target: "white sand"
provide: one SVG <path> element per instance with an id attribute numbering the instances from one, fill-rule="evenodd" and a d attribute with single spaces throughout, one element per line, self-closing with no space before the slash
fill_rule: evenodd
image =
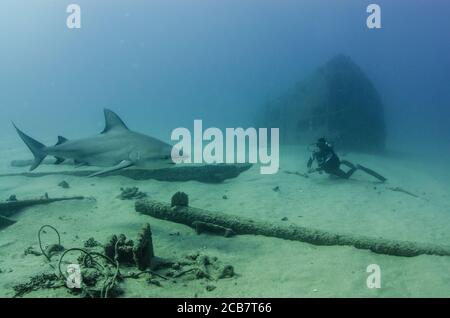
<path id="1" fill-rule="evenodd" d="M 259 175 L 259 167 L 254 167 L 237 178 L 213 185 L 196 182 L 183 182 L 136 181 L 121 177 L 95 178 L 91 179 L 65 176 L 49 176 L 37 178 L 16 177 L 0 178 L 0 199 L 4 200 L 11 194 L 16 194 L 18 198 L 35 198 L 46 192 L 52 197 L 76 195 L 93 196 L 95 200 L 61 202 L 29 208 L 13 216 L 17 223 L 0 231 L 0 297 L 10 297 L 14 294 L 12 286 L 36 274 L 51 270 L 43 257 L 23 254 L 28 246 L 38 249 L 36 233 L 42 224 L 51 224 L 60 230 L 64 247 L 80 247 L 90 236 L 103 243 L 109 235 L 123 233 L 132 238 L 144 222 L 151 223 L 156 254 L 162 257 L 180 257 L 192 251 L 201 250 L 211 256 L 217 256 L 223 264 L 232 264 L 239 275 L 235 278 L 221 280 L 213 283 L 217 288 L 211 292 L 205 291 L 205 283 L 201 281 L 188 282 L 187 285 L 164 283 L 162 288 L 147 284 L 144 280 L 125 280 L 125 297 L 174 297 L 178 296 L 221 297 L 410 297 L 450 296 L 450 257 L 422 256 L 409 258 L 380 255 L 350 247 L 325 247 L 267 237 L 246 235 L 229 238 L 197 234 L 189 227 L 148 217 L 134 212 L 134 201 L 116 199 L 121 187 L 137 186 L 154 200 L 169 201 L 174 191 L 188 192 L 192 206 L 266 220 L 280 221 L 284 217 L 289 218 L 286 222 L 337 232 L 360 234 L 379 237 L 450 245 L 450 208 L 449 181 L 432 176 L 421 163 L 393 157 L 379 157 L 350 153 L 342 158 L 363 164 L 390 178 L 387 184 L 379 185 L 370 176 L 358 171 L 351 180 L 338 180 L 317 174 L 308 179 L 284 173 L 285 170 L 304 171 L 308 154 L 303 147 L 284 148 L 281 159 L 281 171 L 275 175 Z M 18 140 L 10 141 L 0 140 L 0 173 L 21 172 L 26 168 L 13 168 L 8 165 L 12 159 L 25 159 L 31 157 L 27 150 Z M 366 267 L 373 263 L 380 265 L 382 273 L 381 289 L 368 289 L 366 285 Z M 32 292 L 27 297 L 67 297 L 66 289 Z M 416 198 L 386 189 L 398 186 L 421 196 Z M 37 171 L 51 171 L 72 169 L 67 166 L 40 166 Z M 70 184 L 70 189 L 61 189 L 57 184 L 64 179 Z M 50 232 L 43 240 L 55 240 Z M 280 187 L 279 193 L 271 190 L 276 186 Z M 179 236 L 169 235 L 179 231 Z M 228 200 L 221 198 L 226 193 Z"/>

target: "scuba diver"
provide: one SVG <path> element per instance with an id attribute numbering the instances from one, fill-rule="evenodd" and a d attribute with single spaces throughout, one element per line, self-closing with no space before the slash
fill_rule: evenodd
<path id="1" fill-rule="evenodd" d="M 336 176 L 345 179 L 349 179 L 356 170 L 361 170 L 371 175 L 376 178 L 382 182 L 385 182 L 387 179 L 372 170 L 367 168 L 360 165 L 359 164 L 355 165 L 345 160 L 340 160 L 336 153 L 335 153 L 331 144 L 327 142 L 326 138 L 319 138 L 317 142 L 314 144 L 317 148 L 317 150 L 314 150 L 307 164 L 308 169 L 308 173 L 319 172 L 325 171 L 328 174 Z M 350 168 L 347 172 L 346 172 L 340 168 L 341 163 L 342 164 Z M 312 165 L 315 160 L 318 167 L 313 169 Z"/>

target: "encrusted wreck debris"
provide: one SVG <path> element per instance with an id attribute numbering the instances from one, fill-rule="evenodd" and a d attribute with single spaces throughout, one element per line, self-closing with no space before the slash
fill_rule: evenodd
<path id="1" fill-rule="evenodd" d="M 147 222 L 142 228 L 137 237 L 136 241 L 128 240 L 124 234 L 120 234 L 119 236 L 113 235 L 110 237 L 104 247 L 105 255 L 112 259 L 117 259 L 120 264 L 125 264 L 137 266 L 139 270 L 144 270 L 150 267 L 151 262 L 155 255 L 154 254 L 151 229 L 149 224 Z"/>
<path id="2" fill-rule="evenodd" d="M 147 197 L 147 194 L 138 190 L 140 189 L 137 187 L 128 187 L 124 188 L 120 188 L 121 193 L 116 197 L 122 200 L 126 200 L 141 199 Z"/>
<path id="3" fill-rule="evenodd" d="M 81 200 L 85 198 L 81 196 L 72 197 L 54 198 L 49 198 L 47 192 L 42 198 L 36 199 L 22 200 L 18 200 L 15 195 L 11 195 L 8 200 L 4 202 L 0 202 L 0 230 L 13 224 L 17 222 L 17 221 L 9 218 L 9 217 L 23 209 L 29 207 L 37 205 L 48 204 L 54 202 L 72 200 Z"/>
<path id="4" fill-rule="evenodd" d="M 17 222 L 16 221 L 6 217 L 0 215 L 0 229 L 1 229 L 8 226 L 13 224 Z"/>
<path id="5" fill-rule="evenodd" d="M 142 226 L 135 241 L 128 240 L 124 234 L 111 236 L 103 246 L 92 237 L 85 241 L 83 248 L 75 247 L 64 250 L 55 264 L 56 258 L 46 253 L 41 243 L 40 234 L 44 228 L 50 228 L 56 231 L 58 242 L 48 246 L 61 246 L 61 238 L 57 229 L 49 225 L 42 226 L 38 233 L 38 239 L 41 253 L 26 251 L 25 255 L 45 256 L 52 270 L 32 276 L 28 282 L 19 282 L 13 287 L 16 297 L 21 297 L 28 293 L 45 289 L 65 289 L 69 293 L 78 297 L 115 297 L 123 295 L 126 291 L 121 283 L 127 279 L 140 279 L 148 284 L 150 288 L 174 288 L 179 281 L 184 288 L 190 281 L 203 280 L 202 284 L 208 283 L 205 288 L 206 292 L 214 290 L 217 286 L 212 285 L 215 281 L 234 278 L 235 274 L 234 267 L 229 264 L 223 264 L 215 257 L 209 256 L 203 252 L 191 252 L 178 259 L 167 259 L 154 256 L 152 237 L 150 226 L 147 222 Z M 76 265 L 81 277 L 78 281 L 69 279 L 69 267 Z M 68 282 L 73 285 L 69 289 Z M 59 273 L 54 273 L 55 268 Z"/>
<path id="6" fill-rule="evenodd" d="M 218 225 L 206 222 L 197 221 L 193 221 L 192 225 L 195 229 L 197 234 L 206 233 L 210 233 L 220 235 L 226 237 L 230 237 L 235 235 L 234 231 L 232 229 L 228 228 Z"/>
<path id="7" fill-rule="evenodd" d="M 152 261 L 154 257 L 154 251 L 152 239 L 152 233 L 150 228 L 150 224 L 146 223 L 138 234 L 136 241 L 136 243 L 133 247 L 132 251 L 133 259 L 135 263 L 139 270 L 144 270 L 150 267 Z"/>
<path id="8" fill-rule="evenodd" d="M 246 234 L 261 235 L 299 241 L 316 245 L 329 245 L 352 246 L 359 249 L 366 249 L 379 254 L 409 257 L 416 256 L 423 254 L 445 256 L 450 256 L 450 246 L 445 246 L 404 241 L 398 241 L 347 234 L 341 234 L 295 225 L 275 224 L 272 222 L 264 222 L 225 213 L 215 212 L 187 206 L 172 206 L 166 203 L 150 200 L 140 200 L 135 203 L 135 211 L 157 218 L 183 224 L 195 228 L 199 221 L 232 230 L 236 234 Z"/>
<path id="9" fill-rule="evenodd" d="M 45 197 L 37 199 L 19 200 L 12 201 L 0 202 L 0 216 L 8 217 L 27 207 L 38 205 L 47 204 L 55 202 L 71 200 L 82 200 L 85 198 L 82 196 L 75 196 L 73 197 L 51 198 Z"/>
<path id="10" fill-rule="evenodd" d="M 117 176 L 121 176 L 136 180 L 147 180 L 152 179 L 160 181 L 176 182 L 191 181 L 197 181 L 207 183 L 220 183 L 228 179 L 236 178 L 243 172 L 251 168 L 252 164 L 218 164 L 214 165 L 188 166 L 182 166 L 170 168 L 156 169 L 125 169 L 111 172 L 106 175 L 102 175 L 97 177 Z M 39 177 L 51 175 L 60 175 L 86 177 L 99 171 L 89 169 L 89 170 L 56 171 L 48 172 L 29 172 L 17 173 L 1 174 L 0 177 L 20 176 L 31 177 Z"/>

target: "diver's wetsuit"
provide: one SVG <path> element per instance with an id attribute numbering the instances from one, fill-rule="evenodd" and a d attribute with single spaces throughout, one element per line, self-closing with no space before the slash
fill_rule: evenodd
<path id="1" fill-rule="evenodd" d="M 318 151 L 313 152 L 307 164 L 308 169 L 310 169 L 314 160 L 317 160 L 318 168 L 314 171 L 325 171 L 326 173 L 334 175 L 343 178 L 348 179 L 357 169 L 353 164 L 345 160 L 341 161 L 334 151 L 332 147 L 327 143 L 320 147 Z M 351 168 L 346 172 L 339 168 L 341 163 Z"/>

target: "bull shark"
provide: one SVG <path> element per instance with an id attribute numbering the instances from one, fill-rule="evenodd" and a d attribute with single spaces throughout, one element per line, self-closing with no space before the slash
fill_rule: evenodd
<path id="1" fill-rule="evenodd" d="M 53 146 L 46 146 L 27 135 L 23 132 L 13 123 L 13 125 L 21 138 L 28 147 L 34 156 L 34 161 L 29 171 L 32 171 L 38 167 L 45 157 L 49 155 L 53 156 L 57 159 L 55 163 L 58 164 L 67 159 L 73 159 L 76 164 L 83 165 L 90 165 L 108 168 L 92 174 L 89 177 L 97 176 L 134 166 L 150 168 L 165 166 L 173 163 L 171 156 L 172 146 L 158 139 L 136 132 L 130 130 L 116 113 L 108 109 L 104 109 L 105 121 L 105 128 L 99 135 L 75 140 L 70 140 L 58 135 L 58 142 Z"/>

